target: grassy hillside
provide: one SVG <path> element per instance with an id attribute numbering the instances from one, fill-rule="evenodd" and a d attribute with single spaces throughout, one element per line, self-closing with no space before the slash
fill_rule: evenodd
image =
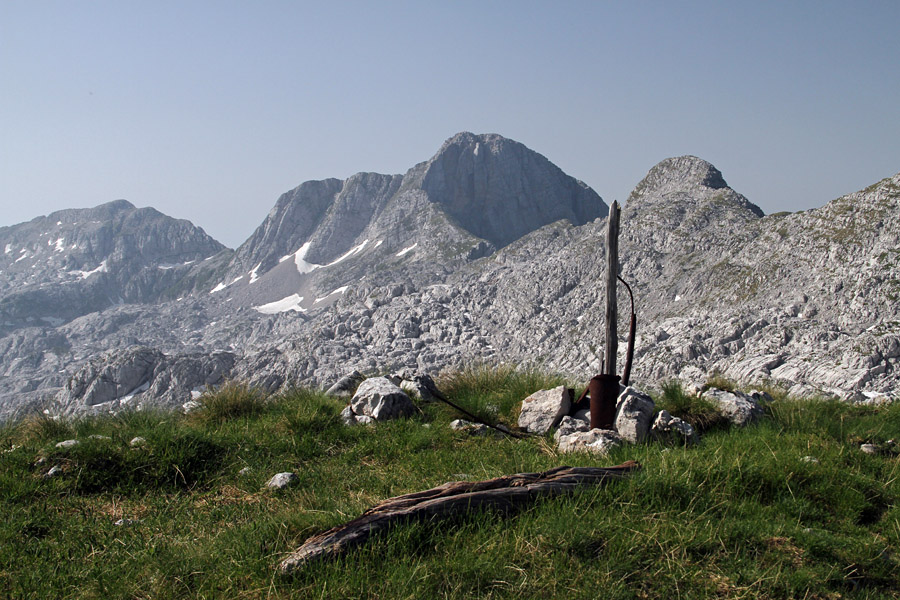
<path id="1" fill-rule="evenodd" d="M 900 440 L 900 404 L 878 409 L 780 398 L 770 405 L 761 425 L 734 431 L 707 417 L 673 387 L 666 389 L 666 405 L 711 424 L 699 447 L 664 447 L 655 442 L 618 449 L 612 456 L 557 455 L 550 437 L 516 440 L 451 431 L 447 424 L 459 415 L 443 404 L 423 404 L 417 417 L 368 427 L 344 427 L 338 417 L 344 403 L 301 388 L 266 399 L 238 385 L 204 397 L 205 408 L 188 416 L 140 413 L 68 422 L 35 417 L 0 431 L 0 598 L 564 598 L 900 598 L 900 469 L 889 439 Z M 406 525 L 336 560 L 316 563 L 288 580 L 274 573 L 279 560 L 311 535 L 355 517 L 382 499 L 460 479 L 475 480 L 563 465 L 606 466 L 637 459 L 644 468 L 626 480 L 543 501 L 512 516 L 481 512 L 454 523 Z M 460 373 L 439 382 L 453 399 L 485 417 L 513 425 L 519 401 L 531 391 L 558 384 L 554 377 L 483 369 Z M 266 480 L 282 470 L 298 473 L 299 484 L 278 493 L 263 489 Z M 883 452 L 874 456 L 859 451 L 860 442 L 874 442 Z M 56 448 L 57 441 L 79 439 L 75 448 Z"/>

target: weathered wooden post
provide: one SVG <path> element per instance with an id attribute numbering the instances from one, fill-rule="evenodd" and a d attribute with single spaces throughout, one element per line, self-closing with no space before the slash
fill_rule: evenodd
<path id="1" fill-rule="evenodd" d="M 606 328 L 604 364 L 602 374 L 592 378 L 589 383 L 591 428 L 612 429 L 614 425 L 620 378 L 616 373 L 617 341 L 617 304 L 616 293 L 618 273 L 618 244 L 620 205 L 615 200 L 610 209 L 608 218 L 607 249 Z"/>

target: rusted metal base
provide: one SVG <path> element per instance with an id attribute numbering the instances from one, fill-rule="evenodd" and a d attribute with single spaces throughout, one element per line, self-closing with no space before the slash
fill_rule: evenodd
<path id="1" fill-rule="evenodd" d="M 619 385 L 620 377 L 616 375 L 599 375 L 592 378 L 588 385 L 590 397 L 590 425 L 592 429 L 613 429 L 615 420 L 617 400 L 619 395 Z"/>

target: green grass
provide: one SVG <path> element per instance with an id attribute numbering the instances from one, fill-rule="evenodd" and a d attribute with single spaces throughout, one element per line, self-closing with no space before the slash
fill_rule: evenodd
<path id="1" fill-rule="evenodd" d="M 742 430 L 709 427 L 700 446 L 665 448 L 654 443 L 618 448 L 612 456 L 557 455 L 549 438 L 514 439 L 450 431 L 448 423 L 459 416 L 443 404 L 422 404 L 416 417 L 367 427 L 344 427 L 338 418 L 344 404 L 309 390 L 295 389 L 266 400 L 248 388 L 233 387 L 203 398 L 204 410 L 190 415 L 144 413 L 62 422 L 40 416 L 0 430 L 0 598 L 711 598 L 900 598 L 900 467 L 889 441 L 900 439 L 900 405 L 876 408 L 778 398 L 758 425 Z M 400 527 L 334 560 L 312 564 L 290 579 L 275 575 L 277 562 L 311 535 L 351 519 L 380 500 L 458 479 L 481 479 L 569 464 L 583 466 L 616 464 L 635 458 L 644 468 L 626 480 L 580 490 L 569 496 L 542 501 L 512 516 L 478 512 L 451 523 L 420 523 Z M 558 377 L 483 367 L 447 376 L 439 382 L 455 402 L 502 423 L 513 424 L 519 401 L 530 392 L 563 382 Z M 666 387 L 657 399 L 660 406 L 686 414 L 704 409 L 675 385 Z M 262 489 L 271 474 L 291 470 L 299 475 L 299 484 L 278 494 Z M 885 452 L 872 456 L 859 451 L 860 442 L 873 442 Z M 69 450 L 57 449 L 55 443 L 73 437 L 82 442 Z M 63 474 L 49 479 L 42 476 L 57 465 Z M 147 442 L 133 449 L 128 442 L 137 435 Z M 136 522 L 116 526 L 122 517 Z"/>

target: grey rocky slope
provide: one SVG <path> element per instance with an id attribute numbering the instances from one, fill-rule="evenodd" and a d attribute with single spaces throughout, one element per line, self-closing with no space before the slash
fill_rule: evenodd
<path id="1" fill-rule="evenodd" d="M 605 204 L 539 156 L 501 137 L 461 134 L 448 141 L 435 157 L 400 176 L 361 174 L 346 180 L 307 183 L 281 198 L 255 234 L 231 256 L 226 253 L 189 269 L 183 289 L 195 290 L 180 301 L 118 305 L 59 325 L 26 328 L 2 339 L 7 406 L 56 394 L 57 410 L 114 409 L 122 402 L 84 394 L 98 377 L 123 372 L 125 349 L 135 344 L 149 346 L 151 380 L 113 394 L 132 395 L 131 403 L 176 405 L 219 375 L 248 381 L 270 391 L 289 383 L 328 385 L 356 368 L 367 373 L 404 367 L 433 372 L 478 360 L 531 364 L 585 378 L 599 370 L 603 308 Z M 773 380 L 801 392 L 822 392 L 855 399 L 895 391 L 900 344 L 898 260 L 900 174 L 805 213 L 768 216 L 730 187 L 714 166 L 694 156 L 661 161 L 635 188 L 622 214 L 622 273 L 635 290 L 640 325 L 633 379 L 645 386 L 672 376 L 697 383 L 714 370 L 745 381 Z M 520 221 L 478 220 L 478 200 L 510 208 L 537 203 Z M 491 152 L 486 173 L 479 176 L 476 161 Z M 166 396 L 152 381 L 168 381 Z M 586 202 L 593 212 L 578 212 Z"/>

